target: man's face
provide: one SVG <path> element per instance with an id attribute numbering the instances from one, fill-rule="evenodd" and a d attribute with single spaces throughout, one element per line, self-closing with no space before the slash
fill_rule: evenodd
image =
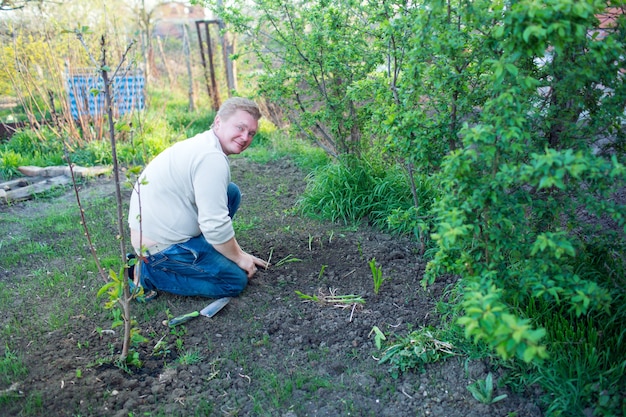
<path id="1" fill-rule="evenodd" d="M 258 127 L 258 121 L 247 112 L 242 110 L 238 110 L 225 120 L 218 116 L 216 116 L 213 127 L 214 132 L 218 138 L 225 155 L 238 154 L 245 150 L 251 143 L 253 138 L 257 131 Z"/>

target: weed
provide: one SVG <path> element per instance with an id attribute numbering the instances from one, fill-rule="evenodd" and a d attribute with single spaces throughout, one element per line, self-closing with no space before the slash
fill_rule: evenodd
<path id="1" fill-rule="evenodd" d="M 329 289 L 329 294 L 325 294 L 320 288 L 319 295 L 308 295 L 296 290 L 296 294 L 305 301 L 312 301 L 317 302 L 322 304 L 331 305 L 335 307 L 339 307 L 344 308 L 350 305 L 355 304 L 364 304 L 365 300 L 361 296 L 352 294 L 344 295 L 336 295 L 337 289 Z"/>
<path id="2" fill-rule="evenodd" d="M 28 370 L 24 364 L 21 358 L 15 353 L 10 350 L 8 346 L 5 346 L 4 358 L 0 359 L 0 377 L 3 383 L 9 384 L 13 382 L 16 378 L 20 378 L 28 373 Z"/>
<path id="3" fill-rule="evenodd" d="M 200 362 L 203 360 L 203 356 L 197 351 L 193 350 L 188 350 L 178 357 L 177 362 L 182 365 L 192 365 Z"/>
<path id="4" fill-rule="evenodd" d="M 293 255 L 289 254 L 284 258 L 278 261 L 275 265 L 276 267 L 281 266 L 288 263 L 296 262 L 300 262 L 303 260 L 293 257 Z"/>
<path id="5" fill-rule="evenodd" d="M 494 391 L 493 382 L 493 376 L 489 372 L 485 380 L 480 379 L 469 385 L 467 388 L 475 399 L 484 404 L 492 404 L 507 398 L 506 393 L 493 398 Z"/>
<path id="6" fill-rule="evenodd" d="M 425 327 L 414 331 L 406 336 L 399 338 L 386 348 L 379 364 L 389 363 L 391 365 L 390 370 L 392 377 L 396 378 L 402 373 L 410 369 L 418 368 L 421 369 L 425 363 L 433 363 L 451 356 L 456 355 L 455 348 L 451 343 L 439 340 L 443 336 L 447 335 L 433 328 Z"/>
<path id="7" fill-rule="evenodd" d="M 344 309 L 351 307 L 351 312 L 349 320 L 351 322 L 355 311 L 358 307 L 362 307 L 365 302 L 362 296 L 352 294 L 344 295 L 337 295 L 336 293 L 337 289 L 329 289 L 329 294 L 325 294 L 320 288 L 319 295 L 308 295 L 296 290 L 296 294 L 305 301 L 311 301 L 330 306 Z"/>
<path id="8" fill-rule="evenodd" d="M 163 357 L 167 356 L 170 352 L 167 341 L 164 340 L 165 336 L 163 336 L 155 345 L 153 348 L 152 353 L 153 356 L 163 356 Z"/>

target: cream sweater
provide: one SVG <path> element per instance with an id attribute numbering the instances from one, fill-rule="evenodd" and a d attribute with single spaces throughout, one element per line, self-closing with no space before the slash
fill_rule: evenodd
<path id="1" fill-rule="evenodd" d="M 218 139 L 211 129 L 191 138 L 176 143 L 158 155 L 146 166 L 134 188 L 131 196 L 128 221 L 131 231 L 133 248 L 139 253 L 139 233 L 141 220 L 141 245 L 147 247 L 157 244 L 161 246 L 183 242 L 202 233 L 210 244 L 221 244 L 234 237 L 234 230 L 228 213 L 227 198 L 227 188 L 230 182 L 230 171 L 228 158 L 223 152 Z M 140 184 L 143 180 L 148 183 Z"/>

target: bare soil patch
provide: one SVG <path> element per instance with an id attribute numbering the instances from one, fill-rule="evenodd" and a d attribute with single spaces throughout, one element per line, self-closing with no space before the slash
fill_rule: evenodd
<path id="1" fill-rule="evenodd" d="M 39 393 L 43 407 L 34 411 L 34 415 L 63 416 L 194 416 L 438 416 L 442 417 L 541 416 L 535 393 L 515 393 L 505 387 L 497 387 L 495 395 L 508 394 L 507 398 L 491 406 L 477 402 L 465 387 L 492 372 L 497 381 L 504 372 L 483 361 L 468 361 L 460 355 L 392 379 L 387 367 L 376 362 L 381 354 L 370 335 L 373 326 L 402 336 L 419 327 L 439 324 L 434 307 L 451 281 L 439 282 L 425 290 L 419 285 L 425 265 L 412 241 L 395 238 L 363 225 L 358 228 L 301 218 L 291 210 L 305 186 L 304 175 L 288 159 L 261 165 L 242 158 L 232 161 L 232 178 L 243 190 L 243 203 L 237 218 L 241 246 L 266 260 L 271 252 L 273 267 L 259 272 L 244 292 L 212 319 L 199 317 L 172 331 L 162 324 L 168 313 L 178 315 L 201 309 L 212 300 L 161 294 L 154 302 L 134 305 L 134 313 L 143 334 L 151 340 L 138 349 L 144 366 L 126 372 L 109 363 L 98 363 L 98 358 L 113 357 L 120 349 L 119 338 L 96 329 L 107 329 L 111 322 L 105 311 L 92 317 L 75 310 L 67 313 L 74 319 L 61 329 L 11 341 L 11 346 L 18 346 L 30 371 L 18 387 L 24 398 L 33 393 Z M 301 300 L 295 291 L 313 295 L 320 291 L 362 295 L 366 302 L 362 308 L 339 308 Z M 87 200 L 90 195 L 115 195 L 110 177 L 88 182 L 83 192 Z M 378 294 L 374 294 L 372 275 L 367 262 L 375 257 L 387 278 Z M 2 271 L 1 281 L 10 282 L 28 276 L 28 261 L 19 268 Z M 93 300 L 101 281 L 86 271 L 84 290 Z M 0 415 L 15 415 L 24 409 L 24 402 L 16 398 Z M 46 208 L 46 200 L 24 206 L 33 217 Z M 191 364 L 179 363 L 186 352 L 196 353 L 202 360 Z M 54 232 L 41 231 L 40 239 L 54 243 Z M 75 205 L 72 190 L 57 198 L 66 199 L 68 205 Z M 3 208 L 5 216 L 20 209 L 20 204 Z M 3 320 L 28 311 L 2 312 Z M 161 340 L 165 349 L 155 351 L 155 345 Z M 278 260 L 298 259 L 276 266 Z"/>

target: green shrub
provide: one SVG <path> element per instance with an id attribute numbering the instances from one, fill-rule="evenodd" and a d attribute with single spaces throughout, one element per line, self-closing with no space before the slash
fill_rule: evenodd
<path id="1" fill-rule="evenodd" d="M 24 158 L 18 153 L 14 151 L 10 150 L 0 151 L 0 175 L 3 179 L 8 180 L 21 175 L 18 169 L 19 166 L 24 165 Z"/>

